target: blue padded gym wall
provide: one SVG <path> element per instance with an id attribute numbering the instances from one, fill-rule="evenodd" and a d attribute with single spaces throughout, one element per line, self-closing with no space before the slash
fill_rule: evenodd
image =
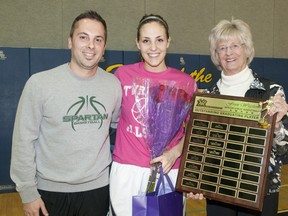
<path id="1" fill-rule="evenodd" d="M 0 131 L 0 192 L 10 191 L 14 189 L 14 185 L 11 180 L 9 175 L 11 154 L 11 147 L 13 126 L 18 102 L 20 96 L 25 83 L 29 76 L 29 49 L 21 48 L 0 48 L 0 114 L 1 118 Z"/>
<path id="2" fill-rule="evenodd" d="M 19 98 L 26 81 L 32 74 L 55 67 L 70 60 L 70 50 L 66 49 L 23 48 L 0 48 L 0 119 L 1 124 L 0 127 L 0 192 L 15 191 L 15 186 L 10 177 L 9 168 L 10 170 L 11 148 L 13 127 L 15 115 Z M 169 53 L 166 60 L 168 66 L 177 68 L 194 77 L 197 82 L 199 88 L 206 88 L 219 79 L 220 73 L 211 62 L 210 56 L 206 55 L 174 54 Z M 251 68 L 260 75 L 273 80 L 284 86 L 286 93 L 286 98 L 288 98 L 288 75 L 287 71 L 288 65 L 288 59 L 262 58 L 254 58 Z M 108 72 L 113 73 L 117 68 L 123 64 L 128 64 L 140 61 L 139 52 L 133 51 L 115 51 L 107 50 L 99 65 Z M 284 163 L 288 163 L 287 157 Z"/>

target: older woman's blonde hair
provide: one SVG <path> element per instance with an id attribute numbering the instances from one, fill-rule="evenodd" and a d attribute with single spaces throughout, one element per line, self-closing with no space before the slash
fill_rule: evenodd
<path id="1" fill-rule="evenodd" d="M 222 20 L 212 29 L 210 34 L 209 37 L 210 47 L 211 59 L 215 66 L 220 70 L 222 70 L 221 66 L 220 65 L 218 54 L 216 50 L 217 46 L 220 42 L 232 39 L 239 39 L 245 50 L 245 51 L 247 58 L 247 65 L 249 65 L 252 61 L 254 57 L 255 53 L 252 37 L 252 36 L 249 25 L 243 21 L 238 19 L 233 19 L 233 17 L 231 21 L 226 20 Z"/>

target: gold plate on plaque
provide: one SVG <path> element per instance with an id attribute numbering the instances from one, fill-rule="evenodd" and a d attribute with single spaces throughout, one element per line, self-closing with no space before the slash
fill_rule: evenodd
<path id="1" fill-rule="evenodd" d="M 267 113 L 271 105 L 271 101 L 264 101 L 259 99 L 227 96 L 210 94 L 196 93 L 193 99 L 191 113 L 189 122 L 187 126 L 182 158 L 177 180 L 176 189 L 184 192 L 203 193 L 205 197 L 255 210 L 261 210 L 263 206 L 263 201 L 265 193 L 265 185 L 270 155 L 273 139 L 273 134 L 275 123 L 275 117 L 270 117 Z"/>

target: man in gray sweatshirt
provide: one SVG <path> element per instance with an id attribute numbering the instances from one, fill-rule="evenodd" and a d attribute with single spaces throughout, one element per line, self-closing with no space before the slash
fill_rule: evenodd
<path id="1" fill-rule="evenodd" d="M 107 29 L 105 20 L 95 11 L 86 11 L 75 18 L 71 28 L 68 45 L 71 50 L 71 61 L 50 70 L 34 74 L 27 82 L 22 93 L 18 106 L 13 134 L 11 168 L 10 173 L 23 202 L 25 215 L 34 216 L 42 215 L 59 216 L 74 215 L 85 216 L 106 216 L 109 205 L 109 166 L 111 162 L 109 132 L 109 127 L 115 127 L 118 121 L 121 102 L 121 85 L 117 78 L 101 69 L 98 64 L 104 53 L 106 47 Z"/>

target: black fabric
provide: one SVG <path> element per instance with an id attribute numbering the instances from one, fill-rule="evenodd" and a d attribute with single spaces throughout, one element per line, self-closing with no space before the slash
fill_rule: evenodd
<path id="1" fill-rule="evenodd" d="M 47 191 L 39 190 L 39 192 L 45 204 L 47 210 L 50 216 L 106 216 L 108 212 L 109 208 L 109 186 L 107 186 L 97 189 L 89 191 L 70 193 L 51 192 Z M 40 212 L 40 215 L 43 216 L 42 212 Z"/>
<path id="2" fill-rule="evenodd" d="M 282 149 L 280 151 L 282 150 L 283 151 L 281 160 L 282 160 L 283 164 L 288 164 L 288 147 L 287 145 Z M 286 129 L 287 127 L 288 129 L 288 118 L 286 114 L 282 119 L 282 123 Z M 288 139 L 286 135 L 285 139 Z"/>
<path id="3" fill-rule="evenodd" d="M 272 193 L 274 194 L 266 195 L 264 199 L 262 212 L 256 211 L 249 209 L 233 205 L 228 204 L 214 200 L 211 200 L 207 199 L 207 205 L 206 209 L 207 213 L 208 216 L 256 216 L 275 216 L 277 215 L 278 205 L 278 193 Z"/>
<path id="4" fill-rule="evenodd" d="M 269 99 L 271 95 L 275 95 L 276 94 L 271 94 L 270 90 L 270 86 L 273 82 L 267 79 L 261 78 L 260 77 L 258 78 L 260 82 L 264 85 L 265 90 L 259 89 L 250 89 L 246 92 L 245 97 L 256 98 L 265 99 L 265 100 Z"/>

